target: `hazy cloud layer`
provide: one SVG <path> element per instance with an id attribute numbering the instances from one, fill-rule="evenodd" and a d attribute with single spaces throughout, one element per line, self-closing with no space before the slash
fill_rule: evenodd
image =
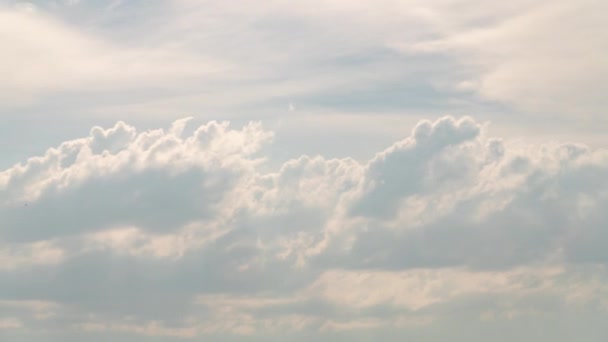
<path id="1" fill-rule="evenodd" d="M 183 119 L 164 129 L 140 131 L 122 121 L 110 128 L 94 127 L 88 137 L 67 141 L 0 174 L 0 336 L 25 341 L 79 339 L 137 340 L 153 337 L 163 340 L 206 337 L 226 341 L 246 337 L 253 340 L 293 339 L 354 340 L 420 338 L 439 342 L 449 335 L 458 340 L 487 340 L 489 332 L 508 332 L 497 341 L 537 337 L 553 341 L 569 341 L 573 335 L 589 341 L 604 340 L 599 321 L 608 319 L 607 215 L 604 209 L 608 204 L 608 151 L 575 144 L 536 144 L 491 138 L 486 126 L 468 118 L 418 122 L 411 133 L 365 161 L 299 155 L 273 170 L 266 155 L 274 134 L 255 122 L 236 128 L 227 123 L 210 122 L 195 128 Z"/>
<path id="2" fill-rule="evenodd" d="M 84 111 L 89 115 L 114 115 L 128 113 L 142 117 L 200 112 L 200 108 L 246 112 L 259 107 L 274 112 L 288 110 L 290 101 L 310 110 L 327 109 L 344 111 L 401 110 L 461 112 L 486 106 L 496 113 L 504 105 L 522 110 L 527 114 L 570 118 L 583 114 L 587 117 L 601 118 L 605 107 L 606 37 L 601 14 L 606 11 L 606 2 L 598 0 L 540 2 L 520 0 L 488 4 L 473 0 L 449 0 L 311 1 L 295 4 L 291 1 L 271 1 L 252 7 L 245 0 L 228 4 L 205 1 L 31 1 L 0 1 L 0 41 L 5 51 L 0 58 L 3 75 L 0 85 L 2 108 L 56 107 L 58 98 L 64 110 L 56 115 L 71 116 Z M 74 99 L 74 93 L 87 101 Z"/>

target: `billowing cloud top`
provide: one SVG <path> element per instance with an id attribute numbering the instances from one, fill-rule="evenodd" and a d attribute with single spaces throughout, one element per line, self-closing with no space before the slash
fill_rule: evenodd
<path id="1" fill-rule="evenodd" d="M 608 319 L 607 254 L 608 151 L 574 144 L 534 144 L 490 138 L 485 127 L 470 118 L 445 118 L 417 123 L 410 134 L 364 161 L 300 156 L 273 169 L 265 155 L 274 134 L 255 122 L 235 129 L 226 122 L 212 122 L 189 128 L 187 119 L 176 121 L 170 128 L 141 131 L 121 121 L 111 128 L 94 127 L 88 137 L 67 141 L 0 173 L 0 335 L 15 340 L 172 340 L 209 338 L 213 340 L 401 340 L 409 338 L 443 341 L 448 336 L 457 341 L 494 339 L 500 341 L 535 338 L 544 341 L 568 341 L 573 337 L 596 342 L 606 337 L 600 322 Z"/>

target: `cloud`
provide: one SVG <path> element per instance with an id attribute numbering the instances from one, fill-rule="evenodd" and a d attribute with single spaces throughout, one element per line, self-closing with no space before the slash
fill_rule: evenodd
<path id="1" fill-rule="evenodd" d="M 5 76 L 0 83 L 1 96 L 5 106 L 27 106 L 53 93 L 72 92 L 83 88 L 86 92 L 111 91 L 119 83 L 122 90 L 136 87 L 140 89 L 148 84 L 163 82 L 167 84 L 179 82 L 212 73 L 224 68 L 225 64 L 212 61 L 202 56 L 196 56 L 169 48 L 151 48 L 133 45 L 127 47 L 87 33 L 56 18 L 43 9 L 37 10 L 31 5 L 29 10 L 7 7 L 0 4 L 0 39 L 5 51 L 0 60 L 0 68 Z"/>
<path id="2" fill-rule="evenodd" d="M 189 138 L 181 139 L 179 122 L 166 134 L 162 129 L 137 134 L 134 128 L 120 122 L 114 127 L 106 130 L 96 127 L 92 129 L 90 137 L 66 142 L 56 148 L 48 150 L 45 156 L 32 158 L 3 172 L 0 177 L 3 187 L 0 197 L 3 204 L 1 224 L 5 238 L 23 240 L 32 240 L 103 228 L 134 225 L 154 230 L 170 230 L 206 217 L 216 217 L 220 211 L 229 210 L 220 202 L 232 193 L 237 193 L 247 180 L 242 176 L 250 172 L 257 161 L 251 157 L 271 135 L 260 130 L 259 125 L 249 125 L 241 131 L 230 130 L 226 123 L 211 122 L 198 128 Z"/>
<path id="3" fill-rule="evenodd" d="M 390 330 L 398 336 L 435 336 L 429 329 L 448 332 L 453 323 L 472 328 L 482 320 L 503 328 L 520 319 L 546 324 L 545 319 L 558 320 L 556 308 L 588 317 L 606 317 L 606 225 L 608 151 L 570 143 L 537 145 L 490 137 L 486 126 L 468 117 L 419 122 L 410 134 L 363 162 L 351 158 L 329 159 L 319 156 L 297 156 L 273 170 L 264 156 L 274 134 L 255 122 L 235 129 L 227 123 L 211 122 L 191 128 L 187 119 L 177 121 L 168 129 L 141 131 L 121 121 L 111 128 L 94 127 L 88 137 L 67 141 L 0 173 L 1 306 L 15 329 L 25 333 L 53 329 L 67 335 L 114 336 L 123 340 L 137 335 L 172 339 L 211 336 L 227 340 L 241 336 L 252 338 L 347 338 L 362 331 L 377 337 Z"/>
<path id="4" fill-rule="evenodd" d="M 465 0 L 430 6 L 433 16 L 428 18 L 438 33 L 437 38 L 412 44 L 400 44 L 404 51 L 421 51 L 446 53 L 460 61 L 462 70 L 469 70 L 469 79 L 462 79 L 458 86 L 465 91 L 473 91 L 486 98 L 513 105 L 518 108 L 545 115 L 586 116 L 596 116 L 606 104 L 602 96 L 603 76 L 607 71 L 601 57 L 606 51 L 604 47 L 607 37 L 601 29 L 600 19 L 595 13 L 605 7 L 605 2 L 593 0 L 576 2 L 560 1 L 547 4 L 541 2 L 515 1 L 508 5 L 478 6 L 477 2 Z M 467 8 L 463 11 L 452 11 L 454 7 Z"/>
<path id="5" fill-rule="evenodd" d="M 174 341 L 188 339 L 283 341 L 330 340 L 334 341 L 473 340 L 605 341 L 608 315 L 607 260 L 608 150 L 575 143 L 554 143 L 535 135 L 519 141 L 520 131 L 565 130 L 571 138 L 586 125 L 599 132 L 605 103 L 605 30 L 601 30 L 605 4 L 597 0 L 541 2 L 522 0 L 480 5 L 479 0 L 276 1 L 257 4 L 181 0 L 177 1 L 68 1 L 0 2 L 0 96 L 6 166 L 28 145 L 30 158 L 0 170 L 0 340 Z M 231 118 L 232 123 L 186 118 L 158 130 L 154 119 L 200 115 Z M 81 138 L 55 143 L 73 127 L 90 127 L 96 122 L 104 123 Z M 476 119 L 447 117 L 411 124 L 416 118 L 437 117 L 438 113 L 476 113 Z M 500 124 L 516 127 L 501 138 L 493 137 L 485 120 Z M 108 120 L 126 117 L 133 121 L 107 125 Z M 279 120 L 282 131 L 268 130 Z M 570 127 L 578 118 L 594 118 Z M 555 117 L 548 125 L 538 118 Z"/>
<path id="6" fill-rule="evenodd" d="M 603 111 L 604 37 L 598 12 L 604 4 L 597 0 L 559 1 L 548 5 L 535 1 L 514 1 L 507 4 L 480 5 L 473 0 L 395 1 L 385 0 L 378 2 L 311 1 L 305 4 L 277 1 L 261 5 L 252 10 L 243 1 L 232 6 L 196 1 L 122 3 L 118 12 L 96 2 L 80 2 L 77 6 L 53 5 L 37 2 L 37 11 L 25 11 L 6 6 L 1 9 L 0 41 L 7 51 L 1 58 L 4 77 L 0 85 L 3 101 L 3 115 L 14 117 L 17 108 L 32 116 L 51 112 L 58 117 L 122 117 L 118 113 L 128 113 L 130 117 L 149 120 L 151 116 L 190 115 L 215 112 L 258 120 L 250 114 L 264 112 L 266 117 L 284 116 L 286 103 L 297 103 L 298 110 L 291 114 L 300 117 L 311 112 L 331 111 L 347 114 L 366 112 L 406 113 L 488 113 L 507 112 L 519 118 L 530 114 L 576 118 L 582 115 L 598 119 Z M 345 119 L 341 129 L 349 129 Z"/>
<path id="7" fill-rule="evenodd" d="M 481 127 L 470 120 L 456 121 L 447 117 L 436 122 L 420 124 L 411 137 L 395 144 L 367 163 L 364 184 L 351 207 L 360 218 L 356 225 L 364 227 L 358 235 L 344 230 L 353 240 L 345 258 L 359 267 L 401 268 L 416 267 L 437 267 L 465 265 L 476 268 L 512 267 L 516 265 L 555 258 L 568 260 L 582 258 L 582 249 L 602 259 L 597 248 L 589 244 L 582 248 L 583 236 L 599 237 L 601 229 L 598 220 L 605 220 L 600 208 L 606 201 L 606 182 L 599 178 L 606 171 L 606 152 L 572 144 L 539 146 L 534 151 L 529 145 L 523 150 L 506 142 L 480 137 Z M 344 240 L 344 236 L 338 234 L 335 240 Z"/>
<path id="8" fill-rule="evenodd" d="M 450 180 L 466 180 L 470 161 L 466 160 L 457 161 L 457 157 L 435 158 L 451 146 L 457 146 L 474 139 L 479 135 L 480 127 L 471 120 L 466 119 L 456 122 L 451 118 L 445 118 L 434 124 L 428 121 L 422 122 L 416 126 L 410 139 L 399 142 L 388 149 L 378 154 L 367 166 L 364 186 L 369 189 L 355 206 L 365 213 L 372 216 L 377 214 L 390 213 L 398 203 L 399 197 L 426 192 L 441 184 Z"/>
<path id="9" fill-rule="evenodd" d="M 450 112 L 465 104 L 493 102 L 513 107 L 528 114 L 570 117 L 599 117 L 606 104 L 603 97 L 605 68 L 604 58 L 606 37 L 598 11 L 605 7 L 605 3 L 599 0 L 543 2 L 518 0 L 503 4 L 481 5 L 478 0 L 392 1 L 316 1 L 295 5 L 290 2 L 281 1 L 265 4 L 252 12 L 241 7 L 227 8 L 194 1 L 180 1 L 176 11 L 176 22 L 185 23 L 202 22 L 201 27 L 223 33 L 209 40 L 221 42 L 232 38 L 238 45 L 215 44 L 221 48 L 210 53 L 229 56 L 257 76 L 277 75 L 282 80 L 289 79 L 297 87 L 287 94 L 278 88 L 273 94 L 284 93 L 284 98 L 317 107 L 346 108 L 352 112 L 371 107 L 378 110 L 397 106 L 411 108 L 416 105 L 427 110 L 447 102 Z M 229 30 L 224 30 L 224 22 L 202 20 L 212 15 L 240 22 Z M 321 76 L 329 73 L 343 82 L 336 84 Z"/>

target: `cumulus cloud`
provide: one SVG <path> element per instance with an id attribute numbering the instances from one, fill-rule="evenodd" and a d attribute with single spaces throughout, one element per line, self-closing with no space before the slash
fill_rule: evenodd
<path id="1" fill-rule="evenodd" d="M 470 118 L 445 118 L 417 123 L 410 134 L 365 161 L 298 156 L 272 171 L 263 156 L 274 135 L 255 122 L 236 129 L 227 123 L 211 122 L 187 130 L 188 119 L 175 122 L 169 129 L 141 131 L 121 121 L 111 128 L 94 127 L 88 137 L 65 142 L 0 173 L 0 294 L 0 305 L 7 314 L 2 328 L 32 333 L 54 329 L 71 336 L 86 333 L 96 336 L 187 338 L 206 336 L 229 339 L 244 336 L 251 338 L 350 338 L 363 331 L 376 337 L 393 330 L 397 336 L 423 336 L 441 340 L 428 329 L 449 332 L 453 323 L 471 327 L 483 320 L 502 328 L 521 318 L 544 324 L 555 319 L 555 307 L 585 316 L 607 317 L 606 252 L 608 217 L 602 209 L 608 204 L 608 151 L 575 144 L 536 145 L 489 137 L 486 126 Z"/>
<path id="2" fill-rule="evenodd" d="M 133 225 L 153 229 L 172 230 L 198 219 L 217 216 L 219 212 L 229 210 L 221 201 L 240 190 L 244 183 L 243 175 L 251 172 L 257 161 L 251 156 L 271 134 L 260 130 L 259 124 L 247 126 L 241 131 L 228 130 L 227 123 L 212 122 L 197 129 L 192 136 L 184 139 L 174 133 L 181 133 L 174 127 L 168 134 L 162 130 L 150 131 L 137 134 L 134 128 L 120 122 L 114 127 L 106 130 L 94 127 L 89 138 L 70 141 L 48 151 L 44 156 L 31 158 L 25 163 L 4 171 L 0 177 L 3 185 L 2 198 L 3 205 L 2 224 L 5 237 L 26 240 L 54 237 L 81 231 L 90 231 L 98 228 L 117 227 Z"/>

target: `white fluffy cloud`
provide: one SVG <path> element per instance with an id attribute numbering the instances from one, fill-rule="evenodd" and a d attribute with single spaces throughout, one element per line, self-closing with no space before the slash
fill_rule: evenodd
<path id="1" fill-rule="evenodd" d="M 488 137 L 487 129 L 471 118 L 446 118 L 418 123 L 410 135 L 379 152 L 368 161 L 302 156 L 288 161 L 273 172 L 266 163 L 264 151 L 274 135 L 256 123 L 233 129 L 228 123 L 210 122 L 199 127 L 187 127 L 188 120 L 177 121 L 168 129 L 141 131 L 121 121 L 109 129 L 94 127 L 88 137 L 65 142 L 0 173 L 0 313 L 0 334 L 107 337 L 122 339 L 151 336 L 168 339 L 210 336 L 222 340 L 247 336 L 252 339 L 381 337 L 391 331 L 393 337 L 424 336 L 435 341 L 458 325 L 473 329 L 483 323 L 504 329 L 525 319 L 546 327 L 561 319 L 555 309 L 585 317 L 608 317 L 606 254 L 608 216 L 603 209 L 608 203 L 608 151 L 574 144 L 534 145 Z M 574 320 L 569 333 L 577 333 L 585 327 Z M 521 325 L 520 338 L 534 333 Z"/>

